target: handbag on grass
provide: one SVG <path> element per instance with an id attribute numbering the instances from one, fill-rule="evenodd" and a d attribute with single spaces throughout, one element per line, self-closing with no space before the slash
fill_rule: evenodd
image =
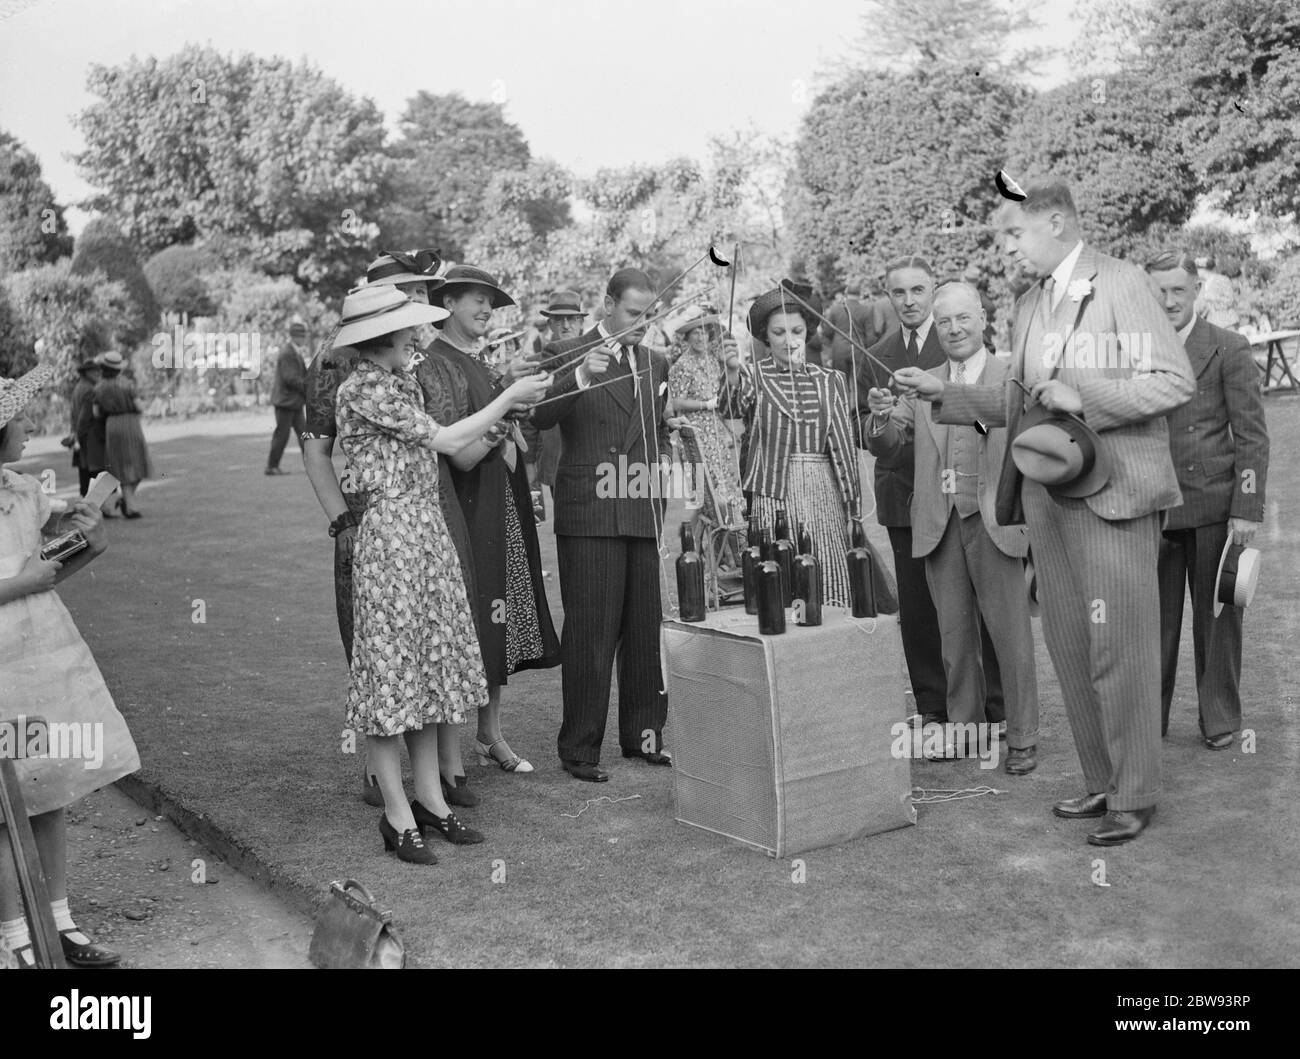
<path id="1" fill-rule="evenodd" d="M 329 896 L 315 928 L 309 950 L 309 958 L 315 966 L 327 969 L 402 969 L 405 965 L 404 945 L 392 924 L 392 911 L 378 909 L 372 895 L 362 884 L 350 879 L 342 883 L 335 881 L 331 883 Z"/>

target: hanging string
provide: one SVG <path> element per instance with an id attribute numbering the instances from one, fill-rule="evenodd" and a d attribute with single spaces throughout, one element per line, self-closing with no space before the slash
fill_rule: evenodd
<path id="1" fill-rule="evenodd" d="M 988 795 L 997 795 L 1007 793 L 988 786 L 960 789 L 928 789 L 913 787 L 908 799 L 914 804 L 932 804 L 962 800 Z"/>
<path id="2" fill-rule="evenodd" d="M 577 813 L 560 813 L 561 817 L 576 819 L 593 806 L 602 802 L 616 803 L 631 800 L 636 800 L 642 797 L 639 793 L 631 795 L 619 797 L 601 796 L 587 800 L 582 806 Z"/>

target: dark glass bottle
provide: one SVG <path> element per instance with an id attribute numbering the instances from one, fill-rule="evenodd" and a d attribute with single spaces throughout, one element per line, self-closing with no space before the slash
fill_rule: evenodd
<path id="1" fill-rule="evenodd" d="M 807 626 L 818 626 L 822 624 L 822 583 L 820 562 L 810 553 L 803 553 L 794 559 L 794 588 L 795 612 L 797 619 L 796 624 Z"/>
<path id="2" fill-rule="evenodd" d="M 784 606 L 789 607 L 793 599 L 793 579 L 794 573 L 793 562 L 796 552 L 794 543 L 790 537 L 788 519 L 783 509 L 776 514 L 773 550 L 775 559 L 780 567 L 782 578 L 782 589 Z"/>
<path id="3" fill-rule="evenodd" d="M 682 550 L 676 561 L 676 570 L 680 620 L 687 622 L 700 622 L 705 620 L 706 614 L 704 582 L 704 568 L 702 558 L 695 550 L 694 536 L 690 524 L 683 524 L 680 529 Z"/>
<path id="4" fill-rule="evenodd" d="M 812 542 L 810 533 L 804 524 L 801 521 L 798 525 L 797 541 L 798 555 L 810 555 L 813 553 Z"/>
<path id="5" fill-rule="evenodd" d="M 783 601 L 780 568 L 778 563 L 769 560 L 762 563 L 758 572 L 758 612 L 759 632 L 764 635 L 776 635 L 786 633 L 786 618 Z"/>
<path id="6" fill-rule="evenodd" d="M 749 528 L 746 547 L 741 553 L 742 580 L 744 595 L 745 613 L 757 615 L 758 611 L 757 585 L 758 581 L 758 568 L 763 560 L 760 537 L 756 520 L 752 518 L 749 521 Z"/>
<path id="7" fill-rule="evenodd" d="M 860 523 L 854 521 L 852 535 L 853 546 L 846 555 L 851 595 L 851 612 L 853 617 L 873 617 L 877 615 L 874 591 L 876 574 L 874 560 L 871 552 L 866 546 L 865 532 Z"/>

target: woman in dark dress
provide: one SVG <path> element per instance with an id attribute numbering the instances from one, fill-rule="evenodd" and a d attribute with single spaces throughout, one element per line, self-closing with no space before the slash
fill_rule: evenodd
<path id="1" fill-rule="evenodd" d="M 94 415 L 104 423 L 106 468 L 120 481 L 122 495 L 118 501 L 119 510 L 128 520 L 142 517 L 134 507 L 134 496 L 140 481 L 155 476 L 148 448 L 142 431 L 140 411 L 131 382 L 120 374 L 126 362 L 118 352 L 108 352 L 98 358 L 102 377 L 95 387 L 93 394 Z"/>
<path id="2" fill-rule="evenodd" d="M 559 642 L 554 630 L 542 578 L 540 554 L 527 474 L 514 427 L 495 431 L 495 444 L 479 443 L 451 458 L 452 475 L 470 535 L 474 569 L 476 621 L 489 689 L 489 705 L 479 710 L 477 747 L 481 763 L 494 763 L 508 772 L 531 772 L 534 767 L 512 751 L 502 734 L 500 720 L 501 689 L 510 675 L 522 669 L 555 667 L 560 663 Z M 494 309 L 515 304 L 487 272 L 464 264 L 449 269 L 436 296 L 451 316 L 434 324 L 442 333 L 416 371 L 429 404 L 434 403 L 430 391 L 441 387 L 455 414 L 448 421 L 474 414 L 491 403 L 503 391 L 502 377 L 485 363 L 479 351 Z M 534 372 L 528 361 L 517 360 L 508 367 L 506 383 Z"/>

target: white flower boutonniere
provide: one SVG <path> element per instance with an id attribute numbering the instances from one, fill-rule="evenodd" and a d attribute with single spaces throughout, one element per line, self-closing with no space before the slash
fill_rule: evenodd
<path id="1" fill-rule="evenodd" d="M 1081 278 L 1070 282 L 1067 288 L 1067 294 L 1073 302 L 1078 303 L 1091 294 L 1092 290 L 1091 282 L 1085 278 Z"/>

